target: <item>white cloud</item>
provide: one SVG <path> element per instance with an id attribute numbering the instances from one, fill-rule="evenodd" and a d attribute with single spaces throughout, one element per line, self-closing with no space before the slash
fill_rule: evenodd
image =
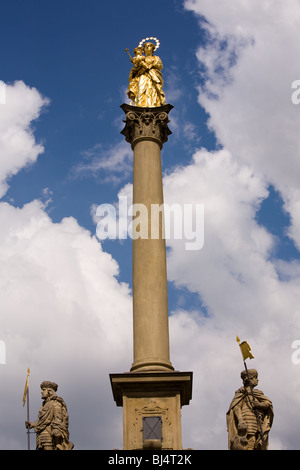
<path id="1" fill-rule="evenodd" d="M 0 104 L 0 189 L 0 198 L 4 195 L 7 189 L 7 181 L 9 177 L 15 174 L 22 168 L 27 165 L 35 162 L 37 158 L 44 150 L 43 146 L 35 142 L 32 126 L 32 121 L 38 118 L 43 109 L 50 101 L 46 98 L 42 97 L 38 91 L 34 88 L 30 88 L 21 81 L 18 81 L 13 84 L 5 84 L 5 104 Z"/>
<path id="2" fill-rule="evenodd" d="M 113 421 L 117 411 L 110 395 L 109 372 L 129 369 L 131 361 L 131 296 L 127 285 L 118 282 L 118 265 L 110 255 L 102 251 L 100 243 L 71 217 L 63 219 L 61 223 L 53 224 L 39 201 L 34 201 L 19 209 L 4 203 L 0 204 L 1 241 L 0 246 L 1 340 L 5 341 L 7 352 L 7 364 L 2 366 L 3 380 L 8 382 L 1 395 L 1 415 L 10 414 L 13 422 L 23 414 L 21 409 L 22 381 L 27 367 L 31 367 L 31 407 L 32 417 L 36 414 L 40 405 L 39 384 L 44 380 L 55 380 L 65 392 L 70 411 L 71 435 L 75 442 L 82 426 L 94 429 L 107 417 L 107 394 Z M 99 438 L 93 431 L 85 443 L 81 436 L 81 445 L 94 448 L 109 446 L 111 436 Z M 14 444 L 5 442 L 0 434 L 0 448 L 11 448 Z M 20 429 L 18 447 L 22 446 L 21 438 L 24 422 L 17 425 Z"/>
<path id="3" fill-rule="evenodd" d="M 101 144 L 97 144 L 93 147 L 82 153 L 84 160 L 79 164 L 73 168 L 72 172 L 74 177 L 94 176 L 100 178 L 103 183 L 119 183 L 127 179 L 132 170 L 132 151 L 129 145 L 126 142 L 122 141 L 121 142 L 108 148 L 104 149 Z"/>
<path id="4" fill-rule="evenodd" d="M 173 311 L 170 319 L 171 337 L 171 358 L 176 369 L 192 369 L 195 375 L 193 397 L 190 407 L 183 410 L 185 445 L 195 448 L 227 448 L 225 414 L 233 393 L 241 384 L 239 374 L 243 367 L 242 361 L 235 338 L 236 333 L 252 345 L 255 359 L 248 367 L 258 367 L 260 375 L 260 384 L 265 393 L 274 401 L 275 419 L 272 435 L 274 439 L 272 448 L 295 448 L 297 441 L 287 429 L 288 420 L 296 427 L 295 421 L 286 402 L 285 384 L 289 383 L 296 388 L 299 384 L 297 371 L 291 360 L 293 339 L 300 327 L 299 294 L 299 270 L 287 264 L 272 263 L 268 258 L 275 241 L 270 233 L 256 224 L 255 214 L 261 199 L 267 195 L 263 178 L 253 174 L 249 167 L 238 165 L 226 149 L 215 152 L 200 150 L 194 155 L 194 161 L 188 166 L 164 178 L 165 200 L 169 205 L 179 201 L 203 203 L 205 208 L 205 240 L 203 250 L 190 252 L 184 250 L 184 241 L 169 241 L 168 276 L 178 287 L 186 287 L 192 292 L 198 293 L 206 312 Z M 292 394 L 288 399 L 298 407 L 298 396 Z M 278 279 L 279 269 L 284 276 L 289 282 Z M 274 362 L 281 373 L 277 374 L 274 369 Z"/>
<path id="5" fill-rule="evenodd" d="M 186 286 L 191 292 L 198 292 L 209 314 L 219 327 L 230 329 L 234 339 L 235 329 L 255 335 L 259 330 L 256 323 L 261 321 L 261 310 L 280 313 L 283 306 L 278 300 L 275 289 L 279 288 L 276 269 L 268 259 L 268 255 L 273 245 L 273 237 L 255 223 L 255 209 L 261 199 L 266 193 L 262 182 L 247 169 L 234 164 L 227 151 L 223 150 L 212 154 L 203 150 L 195 154 L 194 163 L 179 172 L 164 178 L 166 201 L 173 204 L 178 198 L 178 187 L 180 187 L 180 196 L 186 201 L 196 201 L 204 204 L 205 212 L 205 239 L 203 249 L 197 252 L 189 253 L 183 249 L 184 244 L 177 241 L 169 243 L 172 249 L 169 253 L 168 262 L 168 277 L 179 286 Z"/>
<path id="6" fill-rule="evenodd" d="M 288 234 L 293 241 L 294 241 L 296 246 L 299 251 L 300 249 L 300 215 L 299 217 L 300 211 L 300 190 L 292 185 L 290 188 L 286 188 L 285 195 L 286 202 L 285 207 L 286 211 L 289 212 L 291 219 L 291 224 L 288 230 Z"/>
<path id="7" fill-rule="evenodd" d="M 0 202 L 0 299 L 1 318 L 0 339 L 6 345 L 6 364 L 1 366 L 1 389 L 0 412 L 1 416 L 0 449 L 18 449 L 27 447 L 24 423 L 27 414 L 21 405 L 27 367 L 31 368 L 30 389 L 31 419 L 35 419 L 41 402 L 40 398 L 39 385 L 43 380 L 55 380 L 59 386 L 59 392 L 66 400 L 70 413 L 70 435 L 76 446 L 80 442 L 81 448 L 110 448 L 112 442 L 117 446 L 122 447 L 122 418 L 113 401 L 109 381 L 109 372 L 128 370 L 132 361 L 131 294 L 128 286 L 118 281 L 118 264 L 111 256 L 103 251 L 100 243 L 72 217 L 65 218 L 59 223 L 53 223 L 46 211 L 47 204 L 35 199 L 20 209 L 4 202 Z M 1 177 L 3 192 L 8 176 L 15 173 L 29 162 L 35 161 L 42 148 L 35 141 L 32 129 L 32 120 L 37 118 L 47 100 L 43 99 L 36 90 L 28 88 L 24 83 L 18 82 L 8 87 L 7 98 L 7 120 L 2 119 L 0 125 L 13 138 L 3 138 L 0 150 L 2 170 Z M 111 428 L 104 427 L 102 423 L 109 420 Z M 49 190 L 45 189 L 44 197 L 48 198 Z M 92 431 L 82 433 L 83 428 Z"/>
<path id="8" fill-rule="evenodd" d="M 300 200 L 298 191 L 300 168 L 299 150 L 300 146 L 299 127 L 300 123 L 299 106 L 292 104 L 292 82 L 300 77 L 296 58 L 300 53 L 300 45 L 297 38 L 300 24 L 300 14 L 299 3 L 294 0 L 272 3 L 265 1 L 219 2 L 217 8 L 215 2 L 204 0 L 200 2 L 189 0 L 184 3 L 188 9 L 205 16 L 209 23 L 201 26 L 207 27 L 211 39 L 207 46 L 198 50 L 198 58 L 204 70 L 204 84 L 199 89 L 199 102 L 206 110 L 210 116 L 209 123 L 222 145 L 229 150 L 237 161 L 251 165 L 255 171 L 262 175 L 280 191 L 286 204 L 286 210 L 290 212 L 295 230 L 291 227 L 290 234 L 298 244 L 299 212 L 296 201 Z M 212 90 L 214 98 L 210 95 Z"/>

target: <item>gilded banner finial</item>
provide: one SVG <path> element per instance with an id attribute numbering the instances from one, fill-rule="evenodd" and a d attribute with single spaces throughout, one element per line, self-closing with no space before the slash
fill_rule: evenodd
<path id="1" fill-rule="evenodd" d="M 145 107 L 158 107 L 165 104 L 165 96 L 163 90 L 163 80 L 161 70 L 164 68 L 161 60 L 158 56 L 153 54 L 160 46 L 159 39 L 152 37 L 147 37 L 141 41 L 137 47 L 133 51 L 135 57 L 131 57 L 127 49 L 125 49 L 128 53 L 133 66 L 130 72 L 129 79 L 129 84 L 127 92 L 128 97 L 134 106 Z"/>

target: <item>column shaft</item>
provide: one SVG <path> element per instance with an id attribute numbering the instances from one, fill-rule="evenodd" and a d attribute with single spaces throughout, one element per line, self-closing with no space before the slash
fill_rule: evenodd
<path id="1" fill-rule="evenodd" d="M 163 193 L 161 159 L 161 150 L 163 143 L 167 141 L 170 131 L 167 125 L 168 121 L 168 113 L 172 108 L 171 104 L 153 108 L 142 108 L 124 104 L 120 107 L 126 112 L 125 127 L 122 132 L 134 151 L 133 178 L 133 194 L 134 212 L 138 205 L 142 205 L 142 213 L 136 213 L 133 218 L 133 223 L 139 219 L 148 222 L 148 228 L 144 226 L 139 238 L 133 238 L 133 328 L 134 358 L 131 370 L 135 372 L 166 371 L 172 371 L 173 367 L 170 361 L 169 342 L 167 280 L 165 240 L 162 233 L 163 220 L 160 221 L 160 229 L 153 235 L 152 230 L 154 221 L 151 217 L 152 205 L 163 206 Z"/>
<path id="2" fill-rule="evenodd" d="M 165 240 L 162 236 L 162 217 L 160 220 L 159 239 L 152 239 L 151 227 L 153 228 L 156 221 L 151 219 L 151 206 L 155 204 L 159 206 L 163 205 L 163 193 L 160 146 L 156 141 L 148 140 L 139 140 L 134 147 L 133 184 L 133 204 L 143 204 L 147 210 L 148 220 L 148 239 L 140 238 L 133 240 L 133 323 L 134 345 L 134 361 L 131 370 L 159 370 L 174 369 L 170 363 L 169 348 L 168 306 Z"/>

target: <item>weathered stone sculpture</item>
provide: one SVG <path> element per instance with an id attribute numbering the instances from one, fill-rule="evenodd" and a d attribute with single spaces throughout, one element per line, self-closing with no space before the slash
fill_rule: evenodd
<path id="1" fill-rule="evenodd" d="M 72 450 L 74 444 L 69 441 L 69 433 L 68 429 L 69 423 L 69 418 L 67 408 L 64 400 L 56 395 L 58 386 L 55 382 L 45 381 L 40 386 L 42 391 L 41 396 L 43 400 L 43 403 L 39 411 L 38 418 L 35 422 L 26 421 L 25 426 L 29 429 L 34 428 L 36 435 L 36 450 Z"/>
<path id="2" fill-rule="evenodd" d="M 254 389 L 258 383 L 258 374 L 255 369 L 243 370 L 241 376 L 244 386 L 237 390 L 227 413 L 228 446 L 230 450 L 267 450 L 268 444 L 268 435 L 272 425 L 273 419 L 273 409 L 272 402 L 264 395 L 262 391 Z"/>

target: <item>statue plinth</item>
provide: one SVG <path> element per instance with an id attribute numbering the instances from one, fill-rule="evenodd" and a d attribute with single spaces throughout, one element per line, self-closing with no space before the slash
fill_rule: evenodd
<path id="1" fill-rule="evenodd" d="M 149 439 L 145 439 L 145 419 L 149 419 L 159 418 L 161 422 L 161 450 L 182 450 L 181 419 L 181 406 L 189 404 L 192 393 L 192 372 L 175 372 L 156 372 L 138 373 L 110 374 L 111 385 L 113 391 L 113 395 L 117 405 L 123 407 L 123 445 L 125 450 L 138 450 L 150 448 L 149 443 Z M 158 436 L 153 435 L 156 441 Z M 157 446 L 157 441 L 153 444 Z"/>

